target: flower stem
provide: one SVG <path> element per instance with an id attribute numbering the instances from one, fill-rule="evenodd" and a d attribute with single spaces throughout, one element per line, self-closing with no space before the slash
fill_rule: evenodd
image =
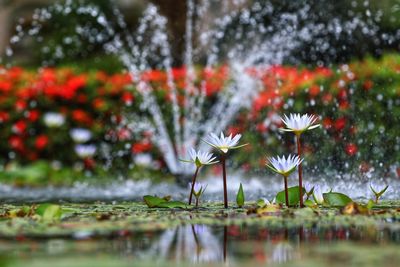
<path id="1" fill-rule="evenodd" d="M 195 207 L 197 208 L 199 203 L 199 199 L 200 198 L 196 197 Z"/>
<path id="2" fill-rule="evenodd" d="M 225 154 L 222 154 L 221 159 L 222 168 L 223 172 L 223 178 L 224 196 L 224 206 L 226 210 L 228 208 L 228 204 L 227 187 L 226 168 L 226 161 Z"/>
<path id="3" fill-rule="evenodd" d="M 299 185 L 299 192 L 300 206 L 301 208 L 304 207 L 303 200 L 303 191 L 302 174 L 302 164 L 301 162 L 298 166 Z M 297 152 L 297 153 L 300 159 L 301 158 L 302 154 L 300 138 L 300 134 L 296 134 Z"/>
<path id="4" fill-rule="evenodd" d="M 191 205 L 193 192 L 194 191 L 194 187 L 196 180 L 198 172 L 200 168 L 198 167 L 196 167 L 196 169 L 195 173 L 193 177 L 191 188 L 191 191 L 190 192 L 188 204 Z"/>
<path id="5" fill-rule="evenodd" d="M 287 176 L 284 176 L 284 180 L 285 196 L 285 203 L 287 207 L 289 207 L 289 203 L 288 192 L 288 187 Z"/>

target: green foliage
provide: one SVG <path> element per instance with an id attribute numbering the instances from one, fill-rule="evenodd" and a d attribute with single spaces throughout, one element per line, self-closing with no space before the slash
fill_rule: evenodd
<path id="1" fill-rule="evenodd" d="M 245 198 L 243 187 L 241 183 L 240 184 L 239 189 L 236 196 L 236 200 L 237 206 L 241 208 L 242 207 L 244 206 Z"/>
<path id="2" fill-rule="evenodd" d="M 345 206 L 353 201 L 351 198 L 344 194 L 336 192 L 331 192 L 327 193 L 323 193 L 324 202 L 328 205 L 331 206 L 337 207 L 341 207 Z"/>
<path id="3" fill-rule="evenodd" d="M 178 208 L 185 209 L 189 206 L 187 204 L 179 201 L 170 201 L 169 199 L 157 197 L 158 196 L 155 196 L 147 195 L 143 197 L 143 199 L 146 205 L 150 208 Z"/>
<path id="4" fill-rule="evenodd" d="M 61 219 L 62 211 L 61 206 L 53 204 L 40 204 L 36 209 L 36 214 L 39 215 L 41 220 L 45 222 L 49 222 L 58 221 Z"/>
<path id="5" fill-rule="evenodd" d="M 295 187 L 289 187 L 288 190 L 289 205 L 292 206 L 296 205 L 299 203 L 300 199 L 299 191 L 300 191 L 298 186 L 293 186 Z M 284 190 L 277 193 L 276 198 L 277 203 L 284 204 L 285 204 L 285 192 Z M 305 192 L 305 191 L 304 187 L 302 191 L 302 196 L 304 196 Z"/>

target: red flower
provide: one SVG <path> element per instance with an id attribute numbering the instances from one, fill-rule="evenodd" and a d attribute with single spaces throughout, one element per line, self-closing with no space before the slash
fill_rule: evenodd
<path id="1" fill-rule="evenodd" d="M 77 122 L 79 123 L 86 124 L 92 124 L 92 119 L 88 113 L 82 110 L 79 109 L 77 110 L 72 111 L 72 119 Z"/>
<path id="2" fill-rule="evenodd" d="M 327 129 L 331 129 L 333 124 L 333 122 L 331 118 L 324 118 L 322 123 L 323 127 Z"/>
<path id="3" fill-rule="evenodd" d="M 314 85 L 310 87 L 309 90 L 309 95 L 313 97 L 317 96 L 320 92 L 321 91 L 319 86 L 318 85 Z"/>
<path id="4" fill-rule="evenodd" d="M 34 122 L 38 120 L 40 115 L 39 111 L 37 110 L 31 110 L 26 113 L 26 117 L 30 122 Z"/>
<path id="5" fill-rule="evenodd" d="M 15 107 L 18 112 L 24 111 L 26 109 L 27 105 L 27 103 L 26 102 L 21 100 L 17 100 L 15 103 Z"/>
<path id="6" fill-rule="evenodd" d="M 368 91 L 368 90 L 372 89 L 372 88 L 374 85 L 373 81 L 369 80 L 366 80 L 363 85 L 363 88 Z"/>
<path id="7" fill-rule="evenodd" d="M 133 153 L 142 153 L 148 151 L 152 148 L 152 144 L 150 142 L 146 141 L 141 141 L 143 142 L 133 144 L 131 149 Z"/>
<path id="8" fill-rule="evenodd" d="M 95 160 L 91 158 L 85 158 L 84 161 L 84 165 L 85 169 L 91 170 L 95 168 L 96 164 Z"/>
<path id="9" fill-rule="evenodd" d="M 346 145 L 345 148 L 346 153 L 350 156 L 352 156 L 356 154 L 358 150 L 358 149 L 357 145 L 353 143 L 350 143 Z"/>
<path id="10" fill-rule="evenodd" d="M 9 118 L 9 114 L 7 112 L 1 111 L 0 112 L 0 123 L 6 122 Z"/>
<path id="11" fill-rule="evenodd" d="M 10 91 L 11 91 L 12 87 L 12 83 L 8 81 L 0 81 L 0 91 L 4 93 L 6 93 Z"/>
<path id="12" fill-rule="evenodd" d="M 27 127 L 27 125 L 25 121 L 20 120 L 16 122 L 12 127 L 12 131 L 17 134 L 19 134 L 19 135 L 24 133 Z"/>
<path id="13" fill-rule="evenodd" d="M 133 94 L 132 94 L 128 92 L 124 92 L 122 96 L 122 101 L 123 101 L 125 105 L 129 106 L 132 105 L 134 98 Z"/>
<path id="14" fill-rule="evenodd" d="M 17 151 L 21 151 L 24 150 L 24 144 L 22 138 L 17 136 L 11 136 L 8 141 L 9 144 L 11 148 Z"/>
<path id="15" fill-rule="evenodd" d="M 346 124 L 346 118 L 344 117 L 340 117 L 342 118 L 337 119 L 334 124 L 334 128 L 338 131 L 342 131 L 345 128 Z"/>
<path id="16" fill-rule="evenodd" d="M 49 138 L 45 135 L 40 135 L 36 137 L 35 144 L 35 148 L 39 150 L 41 150 L 45 148 L 48 144 L 49 142 Z"/>
<path id="17" fill-rule="evenodd" d="M 107 106 L 106 107 L 106 103 L 103 99 L 99 98 L 95 98 L 97 99 L 94 99 L 92 104 L 95 109 L 98 110 L 105 110 Z"/>

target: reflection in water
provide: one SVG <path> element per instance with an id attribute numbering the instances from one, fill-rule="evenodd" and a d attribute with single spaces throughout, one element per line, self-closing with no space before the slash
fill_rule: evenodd
<path id="1" fill-rule="evenodd" d="M 284 263 L 291 260 L 294 260 L 295 256 L 295 252 L 293 247 L 290 243 L 286 242 L 281 242 L 277 244 L 276 244 L 272 252 L 272 258 L 271 256 L 272 262 L 279 263 Z"/>
<path id="2" fill-rule="evenodd" d="M 221 261 L 223 258 L 223 247 L 217 237 L 211 231 L 210 227 L 203 225 L 187 225 L 183 226 L 180 226 L 173 229 L 166 230 L 151 247 L 147 254 L 148 257 L 149 255 L 156 256 L 158 260 L 163 261 L 167 259 L 175 261 L 207 262 L 212 262 Z"/>
<path id="3" fill-rule="evenodd" d="M 337 252 L 330 250 L 341 244 L 350 244 L 353 249 L 364 247 L 373 249 L 382 246 L 392 246 L 396 252 L 400 242 L 400 229 L 393 228 L 389 229 L 378 226 L 362 227 L 326 227 L 274 228 L 251 226 L 225 226 L 185 225 L 161 231 L 150 231 L 130 233 L 118 232 L 115 238 L 89 238 L 79 240 L 63 239 L 35 240 L 25 240 L 17 241 L 0 239 L 0 259 L 2 255 L 25 259 L 32 258 L 39 258 L 82 257 L 92 258 L 94 255 L 116 257 L 120 259 L 149 262 L 153 265 L 168 263 L 222 263 L 227 266 L 241 266 L 247 263 L 270 265 L 308 260 L 319 255 L 323 260 L 332 253 L 332 258 L 336 259 Z M 320 252 L 324 247 L 329 254 L 324 254 Z M 353 252 L 349 252 L 347 247 L 344 253 L 349 253 L 351 257 Z"/>

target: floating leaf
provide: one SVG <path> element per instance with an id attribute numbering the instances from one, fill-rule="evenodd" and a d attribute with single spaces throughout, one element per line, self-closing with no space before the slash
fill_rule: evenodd
<path id="1" fill-rule="evenodd" d="M 155 196 L 147 195 L 143 197 L 143 199 L 144 201 L 149 208 L 187 208 L 188 205 L 186 203 L 178 201 L 168 201 L 164 198 L 160 198 Z"/>
<path id="2" fill-rule="evenodd" d="M 344 194 L 336 192 L 330 192 L 328 193 L 324 193 L 323 196 L 325 203 L 331 206 L 342 207 L 343 207 L 352 202 L 354 201 L 351 198 Z"/>
<path id="3" fill-rule="evenodd" d="M 240 182 L 240 186 L 236 197 L 236 202 L 239 208 L 243 207 L 244 206 L 245 198 L 242 184 Z"/>
<path id="4" fill-rule="evenodd" d="M 156 196 L 147 195 L 143 197 L 143 199 L 147 206 L 150 208 L 158 207 L 161 203 L 167 202 L 167 200 L 163 198 L 156 197 Z"/>
<path id="5" fill-rule="evenodd" d="M 170 201 L 166 202 L 163 202 L 161 203 L 156 207 L 161 208 L 180 208 L 184 209 L 188 207 L 188 204 L 180 201 Z"/>
<path id="6" fill-rule="evenodd" d="M 60 206 L 59 205 L 51 204 L 42 204 L 38 206 L 36 210 L 36 214 L 40 216 L 41 220 L 45 221 L 47 222 L 60 220 L 62 214 L 62 210 Z"/>
<path id="7" fill-rule="evenodd" d="M 297 205 L 298 204 L 300 200 L 299 193 L 299 187 L 297 186 L 292 187 L 288 188 L 288 192 L 289 204 L 291 206 Z M 285 204 L 285 191 L 281 191 L 277 193 L 276 198 L 276 202 L 278 203 Z M 302 191 L 302 196 L 304 196 L 305 192 L 305 191 L 304 187 Z"/>

